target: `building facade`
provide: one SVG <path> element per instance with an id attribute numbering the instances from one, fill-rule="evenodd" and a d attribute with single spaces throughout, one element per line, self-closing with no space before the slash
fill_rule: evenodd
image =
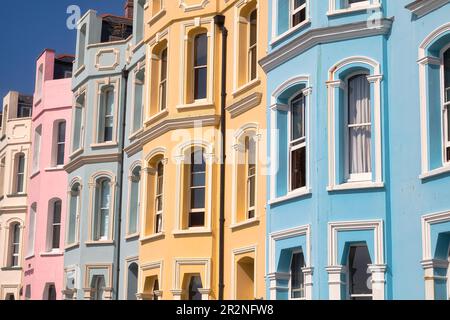
<path id="1" fill-rule="evenodd" d="M 133 24 L 133 1 L 126 1 L 124 16 L 100 15 L 90 9 L 78 22 L 77 49 L 73 80 L 74 105 L 72 115 L 72 139 L 69 162 L 65 167 L 68 173 L 68 202 L 64 266 L 64 299 L 104 300 L 122 298 L 135 299 L 137 290 L 137 247 L 140 179 L 141 168 L 140 161 L 141 157 L 139 146 L 132 155 L 123 152 L 131 144 L 136 143 L 134 138 L 142 125 L 142 103 L 145 63 L 145 50 L 138 40 L 142 22 Z"/>
<path id="2" fill-rule="evenodd" d="M 70 140 L 69 130 L 71 126 L 72 104 L 72 96 L 71 85 L 73 57 L 66 55 L 56 55 L 53 50 L 46 49 L 37 60 L 36 67 L 36 86 L 34 96 L 32 127 L 32 151 L 28 171 L 28 210 L 25 233 L 25 261 L 23 269 L 23 298 L 29 300 L 61 300 L 63 282 L 64 248 L 67 189 L 67 174 L 63 168 L 68 159 L 67 149 L 66 145 Z"/>
<path id="3" fill-rule="evenodd" d="M 449 221 L 450 200 L 448 196 L 449 172 L 448 130 L 449 44 L 449 1 L 387 1 L 381 0 L 357 1 L 303 1 L 271 0 L 269 17 L 269 53 L 260 61 L 268 77 L 267 96 L 271 174 L 268 179 L 267 296 L 272 299 L 449 299 Z"/>
<path id="4" fill-rule="evenodd" d="M 195 300 L 222 299 L 252 299 L 265 297 L 264 283 L 265 221 L 264 201 L 265 195 L 265 179 L 258 165 L 257 156 L 265 157 L 265 75 L 256 62 L 265 54 L 266 42 L 265 36 L 267 10 L 266 1 L 161 1 L 151 0 L 145 5 L 144 16 L 147 23 L 144 34 L 147 51 L 147 77 L 144 128 L 139 137 L 143 146 L 143 200 L 141 208 L 141 230 L 139 256 L 140 270 L 138 295 L 140 299 Z M 221 132 L 226 129 L 225 153 L 222 152 Z M 225 165 L 221 166 L 223 153 L 226 157 Z"/>
<path id="5" fill-rule="evenodd" d="M 21 295 L 23 268 L 25 223 L 27 210 L 28 170 L 31 148 L 32 109 L 33 97 L 24 95 L 17 92 L 9 92 L 3 100 L 2 119 L 0 133 L 0 300 L 19 300 Z"/>

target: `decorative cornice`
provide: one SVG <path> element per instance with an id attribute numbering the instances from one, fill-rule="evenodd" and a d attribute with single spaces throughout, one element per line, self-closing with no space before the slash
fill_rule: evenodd
<path id="1" fill-rule="evenodd" d="M 448 3 L 450 3 L 450 0 L 416 0 L 405 6 L 405 8 L 409 10 L 418 18 L 420 18 L 425 15 L 439 8 Z"/>
<path id="2" fill-rule="evenodd" d="M 111 154 L 106 154 L 94 155 L 82 156 L 78 157 L 64 166 L 64 170 L 66 170 L 66 172 L 71 173 L 77 169 L 87 164 L 100 163 L 120 162 L 120 153 L 113 153 Z"/>
<path id="3" fill-rule="evenodd" d="M 314 29 L 306 32 L 290 42 L 278 48 L 259 61 L 260 65 L 266 73 L 296 56 L 317 45 L 331 42 L 347 40 L 355 38 L 389 34 L 393 23 L 394 18 L 384 18 L 380 20 L 380 24 L 375 27 L 368 24 L 367 21 L 364 21 L 336 26 Z"/>
<path id="4" fill-rule="evenodd" d="M 211 126 L 218 126 L 220 118 L 218 115 L 206 115 L 197 117 L 174 119 L 167 119 L 151 127 L 146 129 L 140 133 L 137 137 L 137 142 L 125 148 L 125 152 L 126 152 L 128 156 L 132 156 L 141 150 L 145 144 L 163 135 L 164 134 L 173 130 L 194 128 L 200 122 L 202 123 L 202 127 Z"/>
<path id="5" fill-rule="evenodd" d="M 258 92 L 254 92 L 254 93 L 244 98 L 229 106 L 228 106 L 226 110 L 230 113 L 232 119 L 259 105 L 261 103 L 262 97 L 262 93 Z"/>

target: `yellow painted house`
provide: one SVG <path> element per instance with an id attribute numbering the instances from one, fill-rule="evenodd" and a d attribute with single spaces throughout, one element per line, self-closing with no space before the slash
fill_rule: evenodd
<path id="1" fill-rule="evenodd" d="M 259 24 L 268 15 L 267 1 L 247 0 L 179 0 L 143 0 L 136 5 L 141 5 L 145 24 L 143 42 L 147 49 L 145 109 L 145 125 L 138 137 L 143 147 L 143 185 L 142 192 L 138 298 L 143 299 L 265 299 L 265 190 L 266 178 L 263 166 L 259 165 L 266 156 L 265 76 L 257 61 L 266 54 L 266 24 Z M 225 166 L 221 165 L 223 157 L 221 129 L 226 129 Z"/>

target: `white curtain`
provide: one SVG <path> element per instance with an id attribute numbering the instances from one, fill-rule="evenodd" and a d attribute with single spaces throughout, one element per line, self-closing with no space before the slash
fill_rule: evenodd
<path id="1" fill-rule="evenodd" d="M 349 173 L 351 174 L 370 173 L 372 169 L 371 160 L 371 119 L 370 96 L 370 85 L 367 79 L 366 75 L 359 75 L 350 79 L 348 84 L 349 96 L 348 124 L 349 132 Z"/>

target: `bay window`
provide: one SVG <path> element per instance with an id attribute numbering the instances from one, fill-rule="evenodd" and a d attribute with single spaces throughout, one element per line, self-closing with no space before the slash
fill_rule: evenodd
<path id="1" fill-rule="evenodd" d="M 64 165 L 65 159 L 65 154 L 66 132 L 66 121 L 61 121 L 56 124 L 55 128 L 56 132 L 55 133 L 56 135 L 54 145 L 54 154 L 53 156 L 54 160 L 54 165 L 56 166 L 60 166 Z"/>
<path id="2" fill-rule="evenodd" d="M 246 137 L 245 144 L 246 155 L 247 177 L 247 219 L 251 219 L 255 218 L 256 202 L 255 196 L 256 186 L 256 144 L 253 137 Z"/>
<path id="3" fill-rule="evenodd" d="M 19 194 L 25 192 L 25 185 L 24 187 L 25 179 L 25 154 L 21 153 L 15 156 L 15 174 L 15 193 Z"/>
<path id="4" fill-rule="evenodd" d="M 80 211 L 80 204 L 81 206 L 80 200 L 81 186 L 77 181 L 71 188 L 69 194 L 69 212 L 68 219 L 67 236 L 66 245 L 73 245 L 78 241 L 77 236 L 78 222 Z"/>
<path id="5" fill-rule="evenodd" d="M 127 234 L 130 235 L 137 233 L 138 229 L 138 220 L 140 205 L 140 193 L 141 171 L 141 166 L 137 166 L 132 172 L 130 179 L 131 184 L 130 189 L 130 193 L 129 197 L 130 199 L 129 208 L 128 227 Z"/>
<path id="6" fill-rule="evenodd" d="M 10 225 L 10 235 L 9 250 L 10 254 L 9 255 L 9 267 L 19 267 L 20 265 L 20 236 L 21 238 L 20 224 L 18 223 L 14 223 Z"/>
<path id="7" fill-rule="evenodd" d="M 61 214 L 62 204 L 61 200 L 54 200 L 50 205 L 48 232 L 47 241 L 47 252 L 56 251 L 60 249 L 60 245 L 61 223 Z"/>

